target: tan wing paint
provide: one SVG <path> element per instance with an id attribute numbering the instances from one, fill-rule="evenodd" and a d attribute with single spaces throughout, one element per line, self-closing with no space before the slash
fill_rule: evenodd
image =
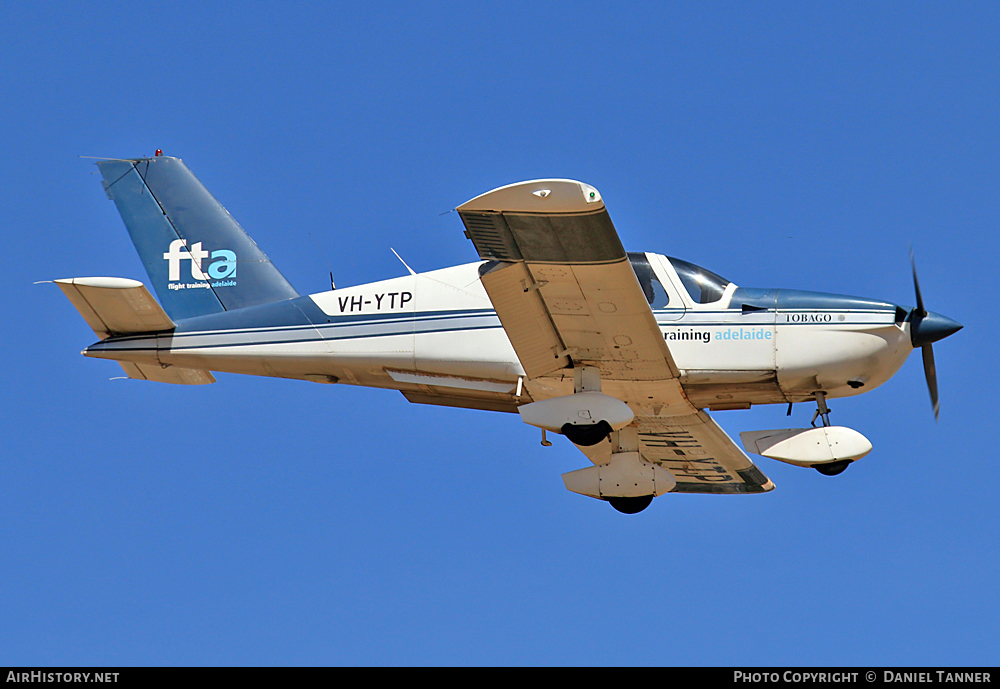
<path id="1" fill-rule="evenodd" d="M 706 412 L 700 411 L 693 415 L 661 418 L 657 417 L 642 417 L 638 419 L 640 454 L 645 461 L 668 469 L 678 482 L 671 492 L 704 493 L 758 493 L 773 490 L 774 485 Z"/>
<path id="2" fill-rule="evenodd" d="M 570 366 L 598 366 L 603 391 L 626 402 L 636 414 L 635 422 L 596 447 L 580 448 L 594 464 L 611 466 L 613 446 L 623 438 L 638 438 L 638 455 L 644 463 L 668 470 L 677 482 L 669 492 L 708 493 L 754 493 L 771 491 L 775 486 L 705 412 L 697 410 L 684 395 L 675 364 L 599 194 L 592 186 L 567 180 L 538 180 L 502 187 L 458 207 L 469 237 L 485 261 L 482 282 L 529 379 L 526 386 L 536 400 L 574 393 Z M 618 453 L 634 450 L 631 446 L 614 450 Z"/>
<path id="3" fill-rule="evenodd" d="M 573 364 L 600 367 L 602 380 L 657 381 L 678 378 L 678 371 L 599 194 L 593 187 L 569 180 L 538 180 L 503 187 L 483 195 L 457 208 L 482 259 L 492 261 L 481 279 L 529 379 L 552 373 Z"/>

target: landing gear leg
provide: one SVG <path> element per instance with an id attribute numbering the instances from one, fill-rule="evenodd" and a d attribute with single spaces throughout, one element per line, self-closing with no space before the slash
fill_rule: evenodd
<path id="1" fill-rule="evenodd" d="M 813 394 L 817 402 L 817 409 L 814 414 L 811 424 L 814 428 L 817 418 L 821 418 L 824 427 L 831 427 L 829 416 L 830 410 L 826 403 L 826 393 L 818 391 Z M 840 461 L 812 465 L 816 470 L 822 474 L 828 476 L 834 476 L 843 472 L 851 464 L 851 460 L 844 460 Z"/>
<path id="2" fill-rule="evenodd" d="M 823 426 L 827 427 L 831 426 L 829 418 L 830 410 L 826 402 L 826 393 L 818 391 L 813 394 L 817 402 L 817 409 L 811 421 L 811 425 L 815 428 L 815 422 L 818 418 L 822 418 Z"/>

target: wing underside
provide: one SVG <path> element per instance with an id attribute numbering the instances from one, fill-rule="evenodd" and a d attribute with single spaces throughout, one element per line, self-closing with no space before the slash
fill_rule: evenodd
<path id="1" fill-rule="evenodd" d="M 482 272 L 482 282 L 530 380 L 571 366 L 584 365 L 600 367 L 602 379 L 652 381 L 678 378 L 677 370 L 602 200 L 591 186 L 565 180 L 537 180 L 495 190 L 460 206 L 458 210 L 481 258 L 488 261 Z"/>
<path id="2" fill-rule="evenodd" d="M 660 418 L 640 417 L 639 422 L 639 438 L 640 454 L 645 461 L 658 465 L 670 471 L 678 482 L 671 492 L 680 493 L 711 493 L 724 494 L 757 493 L 773 490 L 774 485 L 706 412 L 701 411 L 689 416 Z"/>
<path id="3" fill-rule="evenodd" d="M 503 187 L 476 198 L 457 209 L 482 260 L 481 279 L 526 374 L 533 398 L 540 399 L 574 393 L 556 381 L 573 380 L 568 370 L 583 366 L 599 368 L 603 389 L 628 403 L 637 416 L 629 428 L 629 438 L 638 434 L 638 448 L 616 432 L 606 442 L 580 449 L 598 466 L 610 465 L 613 452 L 636 449 L 643 462 L 668 470 L 677 481 L 670 493 L 758 493 L 773 490 L 773 484 L 707 413 L 694 407 L 682 392 L 675 363 L 602 200 L 594 187 L 569 180 L 537 180 Z"/>
<path id="4" fill-rule="evenodd" d="M 638 433 L 638 452 L 644 462 L 664 468 L 672 474 L 678 483 L 668 492 L 679 493 L 741 494 L 769 492 L 775 486 L 705 411 L 699 411 L 688 416 L 657 417 L 637 416 L 634 423 Z M 605 442 L 593 447 L 577 447 L 596 465 L 606 464 L 611 460 L 612 442 Z"/>

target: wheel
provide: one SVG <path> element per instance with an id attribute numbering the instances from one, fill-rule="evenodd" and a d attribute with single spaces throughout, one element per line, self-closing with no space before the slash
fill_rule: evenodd
<path id="1" fill-rule="evenodd" d="M 851 464 L 851 460 L 843 460 L 841 461 L 812 465 L 816 470 L 822 474 L 828 476 L 834 476 L 843 472 Z"/>
<path id="2" fill-rule="evenodd" d="M 595 424 L 587 425 L 564 424 L 561 429 L 561 433 L 571 440 L 574 444 L 582 446 L 592 446 L 597 444 L 604 440 L 612 431 L 610 424 L 606 421 L 602 420 Z"/>
<path id="3" fill-rule="evenodd" d="M 627 514 L 635 514 L 642 511 L 651 504 L 654 496 L 650 495 L 638 497 L 609 497 L 607 500 L 613 508 L 622 513 Z"/>

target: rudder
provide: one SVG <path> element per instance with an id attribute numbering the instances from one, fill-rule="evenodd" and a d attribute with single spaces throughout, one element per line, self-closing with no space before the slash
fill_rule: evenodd
<path id="1" fill-rule="evenodd" d="M 297 292 L 226 210 L 178 158 L 158 156 L 153 158 L 126 160 L 107 160 L 98 162 L 108 196 L 115 202 L 165 311 L 175 320 L 278 301 L 299 296 Z"/>

